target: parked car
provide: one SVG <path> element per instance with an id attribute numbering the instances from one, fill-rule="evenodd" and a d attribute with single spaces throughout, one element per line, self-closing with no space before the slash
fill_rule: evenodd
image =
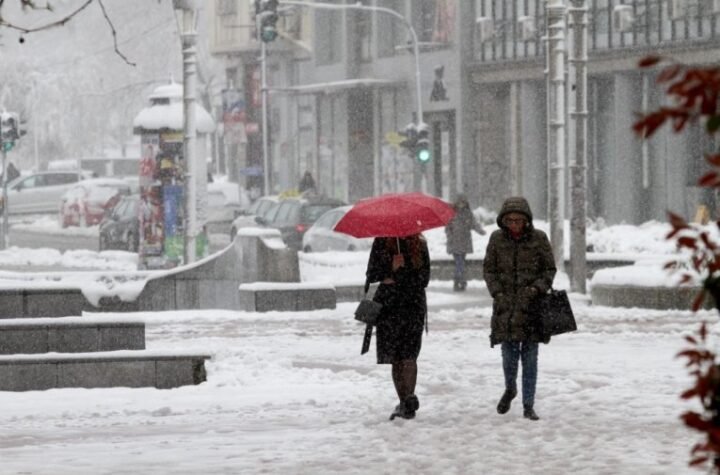
<path id="1" fill-rule="evenodd" d="M 130 252 L 137 252 L 139 241 L 139 219 L 138 210 L 140 199 L 139 194 L 124 195 L 103 219 L 100 224 L 99 229 L 99 250 L 117 249 L 126 250 Z"/>
<path id="2" fill-rule="evenodd" d="M 265 222 L 271 221 L 279 204 L 280 200 L 277 196 L 264 196 L 259 198 L 244 212 L 232 222 L 230 233 L 230 240 L 234 239 L 239 229 L 246 227 L 257 227 L 263 225 L 258 221 Z M 259 216 L 260 220 L 256 220 Z"/>
<path id="3" fill-rule="evenodd" d="M 59 222 L 63 228 L 73 225 L 84 227 L 98 224 L 109 210 L 116 204 L 123 195 L 131 194 L 131 188 L 125 180 L 112 178 L 96 178 L 78 182 L 61 196 Z"/>
<path id="4" fill-rule="evenodd" d="M 233 222 L 236 218 L 247 213 L 247 208 L 238 203 L 227 202 L 225 194 L 220 190 L 208 190 L 208 198 L 207 223 L 206 223 L 208 234 L 221 234 L 226 235 L 231 233 Z"/>
<path id="5" fill-rule="evenodd" d="M 313 196 L 301 198 L 291 198 L 281 201 L 274 215 L 268 219 L 262 217 L 256 218 L 260 224 L 280 230 L 283 240 L 290 249 L 301 250 L 303 236 L 310 226 L 316 222 L 325 212 L 347 204 L 343 201 L 323 196 Z"/>
<path id="6" fill-rule="evenodd" d="M 304 252 L 341 251 L 369 250 L 372 245 L 372 238 L 365 238 L 361 239 L 353 237 L 347 234 L 337 232 L 332 229 L 339 221 L 353 206 L 348 205 L 328 211 L 321 216 L 307 231 L 304 235 L 302 248 Z"/>
<path id="7" fill-rule="evenodd" d="M 92 178 L 92 172 L 84 171 L 44 171 L 20 176 L 8 184 L 8 214 L 37 213 L 56 213 L 62 196 L 67 191 L 76 183 L 82 179 Z M 0 210 L 5 210 L 5 206 L 0 195 Z"/>

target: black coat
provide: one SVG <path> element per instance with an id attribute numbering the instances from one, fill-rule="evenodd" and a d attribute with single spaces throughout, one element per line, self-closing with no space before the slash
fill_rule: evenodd
<path id="1" fill-rule="evenodd" d="M 378 363 L 390 363 L 400 360 L 416 358 L 420 348 L 420 343 L 427 312 L 427 307 L 425 290 L 430 280 L 430 262 L 427 244 L 422 240 L 420 267 L 414 268 L 406 240 L 399 239 L 400 252 L 404 255 L 405 265 L 395 271 L 391 270 L 393 255 L 397 253 L 396 248 L 389 249 L 382 237 L 373 242 L 366 274 L 368 282 L 381 282 L 372 299 L 383 304 L 377 324 Z M 393 278 L 395 284 L 383 284 L 382 281 L 387 278 Z M 395 238 L 387 238 L 396 246 L 397 242 Z"/>

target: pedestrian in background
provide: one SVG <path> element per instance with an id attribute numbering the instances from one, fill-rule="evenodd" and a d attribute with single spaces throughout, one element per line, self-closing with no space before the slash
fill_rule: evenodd
<path id="1" fill-rule="evenodd" d="M 539 342 L 548 343 L 549 339 L 543 340 L 539 319 L 532 309 L 533 300 L 550 289 L 556 272 L 556 268 L 551 246 L 546 234 L 534 228 L 531 210 L 527 200 L 521 197 L 512 197 L 505 200 L 497 219 L 498 228 L 490 237 L 483 263 L 484 278 L 489 292 L 494 299 L 490 339 L 491 347 L 501 343 L 505 390 L 497 406 L 497 412 L 502 415 L 508 412 L 517 393 L 517 377 L 519 360 L 522 360 L 522 399 L 525 419 L 539 420 L 534 408 Z"/>
<path id="2" fill-rule="evenodd" d="M 456 214 L 445 228 L 447 243 L 447 253 L 453 256 L 455 262 L 454 281 L 454 285 L 453 289 L 456 291 L 462 291 L 466 289 L 467 285 L 465 274 L 465 267 L 466 255 L 473 253 L 473 246 L 471 233 L 472 229 L 481 235 L 485 235 L 486 233 L 481 224 L 477 221 L 470 208 L 467 198 L 462 194 L 457 196 L 453 206 L 455 208 Z"/>
<path id="3" fill-rule="evenodd" d="M 310 171 L 306 171 L 301 180 L 299 184 L 299 188 L 298 189 L 301 194 L 307 191 L 314 192 L 316 188 L 315 181 Z"/>
<path id="4" fill-rule="evenodd" d="M 383 305 L 376 324 L 377 334 L 376 343 L 378 364 L 392 364 L 392 378 L 399 402 L 390 417 L 390 421 L 397 417 L 408 419 L 414 418 L 420 402 L 415 394 L 417 375 L 417 360 L 421 347 L 423 330 L 427 319 L 426 289 L 430 276 L 430 262 L 427 244 L 422 235 L 418 234 L 403 238 L 381 237 L 374 239 L 369 259 L 366 275 L 368 283 L 381 282 L 372 298 Z"/>

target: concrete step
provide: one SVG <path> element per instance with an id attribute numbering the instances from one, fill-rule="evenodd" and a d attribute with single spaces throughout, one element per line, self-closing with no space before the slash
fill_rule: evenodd
<path id="1" fill-rule="evenodd" d="M 84 317 L 63 317 L 65 318 L 23 319 L 0 320 L 0 355 L 19 354 L 32 354 L 53 352 L 64 353 L 79 353 L 124 350 L 145 350 L 145 323 L 138 321 L 109 321 L 105 319 L 95 319 Z"/>
<path id="2" fill-rule="evenodd" d="M 73 354 L 13 355 L 0 357 L 0 391 L 21 391 L 76 387 L 87 388 L 132 387 L 153 387 L 161 389 L 171 388 L 187 385 L 196 385 L 206 381 L 205 361 L 210 359 L 210 355 L 169 353 L 157 351 L 139 350 Z"/>
<path id="3" fill-rule="evenodd" d="M 336 294 L 334 285 L 318 283 L 288 283 L 266 282 L 258 282 L 254 283 L 239 285 L 241 310 L 256 312 L 281 311 L 306 311 L 322 309 L 336 309 Z"/>

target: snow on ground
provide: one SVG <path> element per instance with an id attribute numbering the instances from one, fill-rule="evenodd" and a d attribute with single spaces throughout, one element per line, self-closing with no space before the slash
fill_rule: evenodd
<path id="1" fill-rule="evenodd" d="M 0 456 L 3 474 L 229 474 L 252 473 L 303 474 L 520 474 L 698 474 L 686 466 L 690 448 L 700 438 L 683 427 L 678 415 L 688 407 L 678 396 L 690 384 L 681 361 L 673 357 L 683 346 L 682 336 L 696 327 L 700 317 L 717 321 L 715 313 L 668 312 L 591 307 L 575 301 L 579 332 L 557 337 L 541 348 L 536 409 L 542 419 L 538 422 L 523 420 L 517 399 L 509 414 L 500 417 L 494 409 L 503 387 L 499 348 L 488 347 L 490 304 L 482 288 L 459 295 L 433 287 L 429 294 L 429 329 L 419 361 L 418 395 L 421 403 L 416 420 L 387 420 L 396 402 L 388 367 L 374 364 L 374 353 L 359 355 L 363 328 L 352 319 L 353 304 L 342 304 L 335 310 L 262 314 L 222 311 L 132 313 L 147 323 L 148 349 L 194 351 L 212 354 L 206 384 L 169 390 L 115 388 L 105 389 L 67 389 L 18 393 L 0 392 L 0 423 L 5 429 L 0 436 Z M 453 308 L 451 301 L 466 303 Z M 123 316 L 101 314 L 109 319 Z"/>

